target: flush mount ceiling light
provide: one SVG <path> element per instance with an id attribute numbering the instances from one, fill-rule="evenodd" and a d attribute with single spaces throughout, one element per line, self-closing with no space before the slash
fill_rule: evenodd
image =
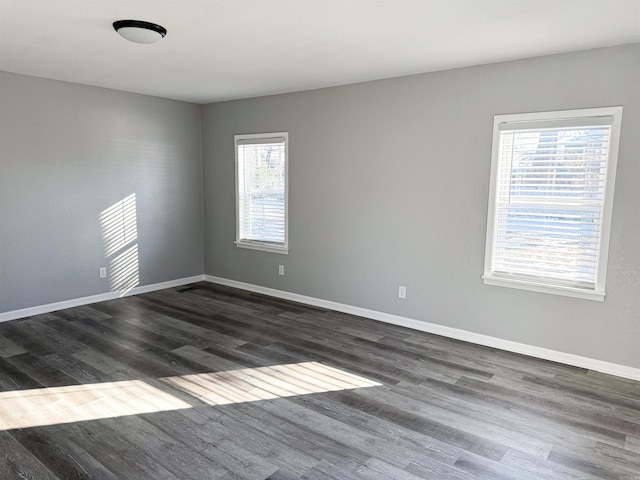
<path id="1" fill-rule="evenodd" d="M 163 38 L 167 32 L 165 28 L 159 25 L 144 21 L 134 20 L 120 20 L 113 23 L 114 29 L 124 38 L 132 42 L 144 44 L 148 44 L 156 42 Z"/>

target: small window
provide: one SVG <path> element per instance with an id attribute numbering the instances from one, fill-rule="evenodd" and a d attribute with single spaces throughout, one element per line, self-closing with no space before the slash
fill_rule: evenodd
<path id="1" fill-rule="evenodd" d="M 495 116 L 494 121 L 490 191 L 485 259 L 484 282 L 489 284 L 598 300 L 604 300 L 609 237 L 622 106 L 580 110 Z"/>
<path id="2" fill-rule="evenodd" d="M 237 215 L 236 245 L 240 247 L 287 254 L 288 252 L 288 132 L 267 134 L 235 135 L 235 140 Z"/>

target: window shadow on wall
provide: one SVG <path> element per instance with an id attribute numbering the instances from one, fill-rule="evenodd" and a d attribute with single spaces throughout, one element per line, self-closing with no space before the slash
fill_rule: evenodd
<path id="1" fill-rule="evenodd" d="M 108 275 L 111 291 L 117 291 L 125 294 L 139 284 L 138 238 L 137 233 L 136 195 L 133 193 L 112 205 L 100 213 L 100 219 L 105 255 L 108 262 Z"/>

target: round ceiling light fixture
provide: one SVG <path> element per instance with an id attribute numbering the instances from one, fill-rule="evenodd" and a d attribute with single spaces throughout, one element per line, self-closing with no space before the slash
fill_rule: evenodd
<path id="1" fill-rule="evenodd" d="M 163 38 L 167 32 L 165 28 L 159 25 L 144 21 L 136 20 L 120 20 L 113 23 L 113 27 L 117 33 L 124 38 L 132 42 L 144 44 L 148 44 L 156 42 Z"/>

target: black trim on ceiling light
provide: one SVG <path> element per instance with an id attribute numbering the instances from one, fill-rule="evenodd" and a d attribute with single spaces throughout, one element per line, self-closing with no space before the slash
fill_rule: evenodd
<path id="1" fill-rule="evenodd" d="M 136 20 L 119 20 L 112 23 L 113 27 L 117 33 L 121 28 L 138 28 L 152 31 L 158 33 L 163 39 L 168 31 L 160 25 L 144 21 Z"/>

